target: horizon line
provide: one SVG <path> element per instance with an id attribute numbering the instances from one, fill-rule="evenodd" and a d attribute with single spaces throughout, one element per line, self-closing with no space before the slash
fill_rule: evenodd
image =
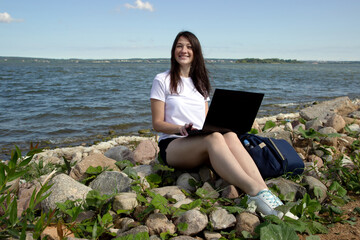
<path id="1" fill-rule="evenodd" d="M 69 58 L 61 58 L 41 57 L 33 57 L 13 56 L 0 56 L 0 58 L 14 58 L 33 59 L 37 59 L 58 60 L 95 60 L 99 61 L 112 60 L 138 60 L 155 59 L 159 59 L 170 60 L 170 57 L 154 57 L 134 58 L 73 58 L 75 57 Z M 359 60 L 317 60 L 315 59 L 301 60 L 294 58 L 280 58 L 276 57 L 264 58 L 249 57 L 241 58 L 219 58 L 213 57 L 215 58 L 203 58 L 206 60 L 210 59 L 217 60 L 231 60 L 252 59 L 258 59 L 263 60 L 270 59 L 291 60 L 302 61 L 309 62 L 307 61 L 326 62 L 360 62 L 360 58 Z"/>

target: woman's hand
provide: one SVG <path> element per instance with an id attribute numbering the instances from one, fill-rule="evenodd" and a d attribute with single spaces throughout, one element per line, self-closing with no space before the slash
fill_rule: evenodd
<path id="1" fill-rule="evenodd" d="M 180 134 L 183 136 L 188 136 L 188 131 L 192 130 L 193 123 L 186 123 L 184 126 L 180 127 Z"/>

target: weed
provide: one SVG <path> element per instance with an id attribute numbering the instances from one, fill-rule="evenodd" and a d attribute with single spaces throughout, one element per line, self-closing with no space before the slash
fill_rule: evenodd
<path id="1" fill-rule="evenodd" d="M 12 151 L 10 160 L 8 164 L 0 162 L 0 206 L 3 213 L 0 217 L 0 238 L 7 238 L 11 237 L 16 238 L 25 239 L 26 231 L 31 230 L 33 231 L 33 236 L 35 239 L 39 238 L 44 229 L 48 226 L 54 217 L 55 211 L 50 211 L 47 213 L 40 212 L 38 215 L 36 206 L 42 201 L 50 195 L 50 193 L 46 194 L 44 193 L 52 187 L 45 182 L 41 188 L 34 190 L 30 199 L 29 206 L 18 218 L 17 214 L 17 199 L 16 195 L 9 191 L 10 186 L 8 183 L 25 175 L 26 171 L 25 167 L 32 159 L 35 154 L 40 152 L 43 150 L 35 148 L 29 151 L 25 157 L 21 157 L 21 151 L 16 145 L 14 150 Z"/>

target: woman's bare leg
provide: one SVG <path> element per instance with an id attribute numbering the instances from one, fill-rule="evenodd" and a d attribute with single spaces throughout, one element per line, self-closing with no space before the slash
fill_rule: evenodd
<path id="1" fill-rule="evenodd" d="M 246 172 L 247 171 L 251 173 L 251 167 L 247 166 L 243 167 L 242 161 L 238 161 L 229 147 L 223 135 L 219 133 L 214 133 L 209 135 L 176 139 L 170 143 L 167 149 L 167 161 L 170 166 L 185 168 L 194 168 L 210 160 L 210 162 L 217 174 L 228 182 L 238 187 L 248 194 L 254 196 L 260 191 L 266 188 L 266 184 L 262 181 L 260 182 L 256 177 L 255 179 Z"/>
<path id="2" fill-rule="evenodd" d="M 258 168 L 252 158 L 244 147 L 236 134 L 232 132 L 224 134 L 224 136 L 225 140 L 230 150 L 233 154 L 234 156 L 247 174 L 260 184 L 266 185 L 258 169 Z"/>

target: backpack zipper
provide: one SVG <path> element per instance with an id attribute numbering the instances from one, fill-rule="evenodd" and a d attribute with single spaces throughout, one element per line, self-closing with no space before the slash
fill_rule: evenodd
<path id="1" fill-rule="evenodd" d="M 271 139 L 272 138 L 268 138 L 278 153 L 284 162 L 285 159 L 280 151 Z"/>

